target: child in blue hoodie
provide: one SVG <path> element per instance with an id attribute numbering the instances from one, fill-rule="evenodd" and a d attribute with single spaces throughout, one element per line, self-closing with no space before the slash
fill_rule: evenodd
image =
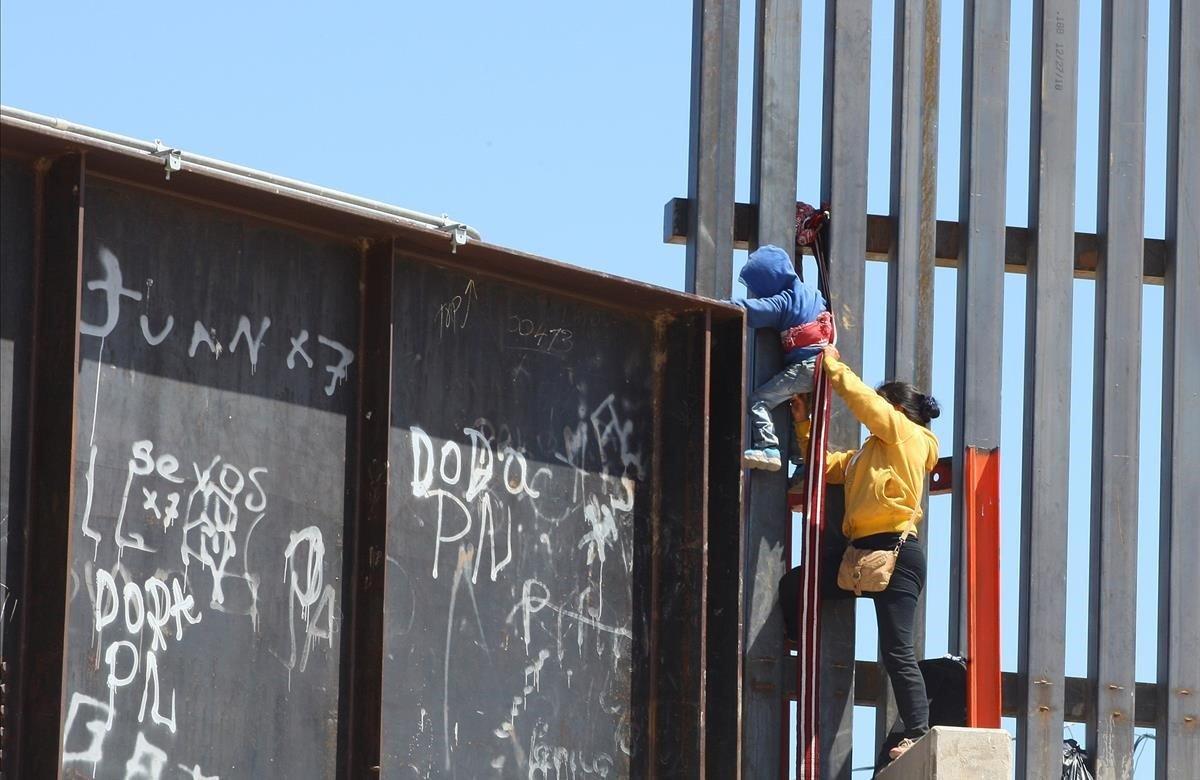
<path id="1" fill-rule="evenodd" d="M 752 328 L 770 327 L 778 331 L 784 348 L 785 368 L 755 391 L 749 400 L 752 420 L 752 446 L 743 454 L 744 467 L 778 471 L 782 465 L 778 439 L 771 415 L 772 410 L 795 395 L 811 392 L 815 363 L 832 332 L 832 322 L 824 297 L 816 287 L 800 280 L 787 253 L 777 246 L 765 245 L 751 253 L 738 278 L 754 297 L 732 301 L 745 309 L 748 326 Z"/>

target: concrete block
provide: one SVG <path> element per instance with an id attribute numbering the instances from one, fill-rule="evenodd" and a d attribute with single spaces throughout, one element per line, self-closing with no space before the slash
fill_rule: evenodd
<path id="1" fill-rule="evenodd" d="M 976 729 L 938 726 L 934 728 L 909 751 L 875 776 L 880 780 L 1010 780 L 1012 773 L 1012 757 L 1011 736 L 1004 729 Z"/>

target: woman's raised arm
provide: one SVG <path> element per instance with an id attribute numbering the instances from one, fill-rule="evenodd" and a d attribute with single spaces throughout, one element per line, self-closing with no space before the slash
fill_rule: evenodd
<path id="1" fill-rule="evenodd" d="M 832 386 L 858 420 L 865 425 L 872 434 L 888 444 L 900 443 L 915 433 L 917 426 L 903 413 L 894 408 L 891 404 L 859 379 L 851 369 L 840 361 L 836 348 L 827 347 L 823 353 L 824 367 L 830 378 Z"/>

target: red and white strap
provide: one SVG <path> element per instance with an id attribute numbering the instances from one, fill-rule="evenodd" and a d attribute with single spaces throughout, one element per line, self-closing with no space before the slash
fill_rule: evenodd
<path id="1" fill-rule="evenodd" d="M 812 424 L 806 463 L 807 475 L 804 502 L 804 528 L 800 563 L 802 575 L 798 620 L 799 634 L 797 669 L 797 777 L 803 780 L 815 780 L 820 777 L 819 726 L 820 632 L 822 565 L 826 519 L 825 501 L 826 495 L 825 460 L 831 411 L 831 389 L 822 356 L 818 356 L 815 366 L 813 387 Z M 836 327 L 829 341 L 836 344 Z"/>

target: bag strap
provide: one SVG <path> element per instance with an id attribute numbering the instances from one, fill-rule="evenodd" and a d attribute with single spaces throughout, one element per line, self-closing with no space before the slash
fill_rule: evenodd
<path id="1" fill-rule="evenodd" d="M 915 536 L 917 534 L 913 530 L 906 528 L 901 534 L 894 551 L 898 554 L 903 546 L 911 536 Z M 915 525 L 916 512 L 910 519 L 910 525 Z"/>

